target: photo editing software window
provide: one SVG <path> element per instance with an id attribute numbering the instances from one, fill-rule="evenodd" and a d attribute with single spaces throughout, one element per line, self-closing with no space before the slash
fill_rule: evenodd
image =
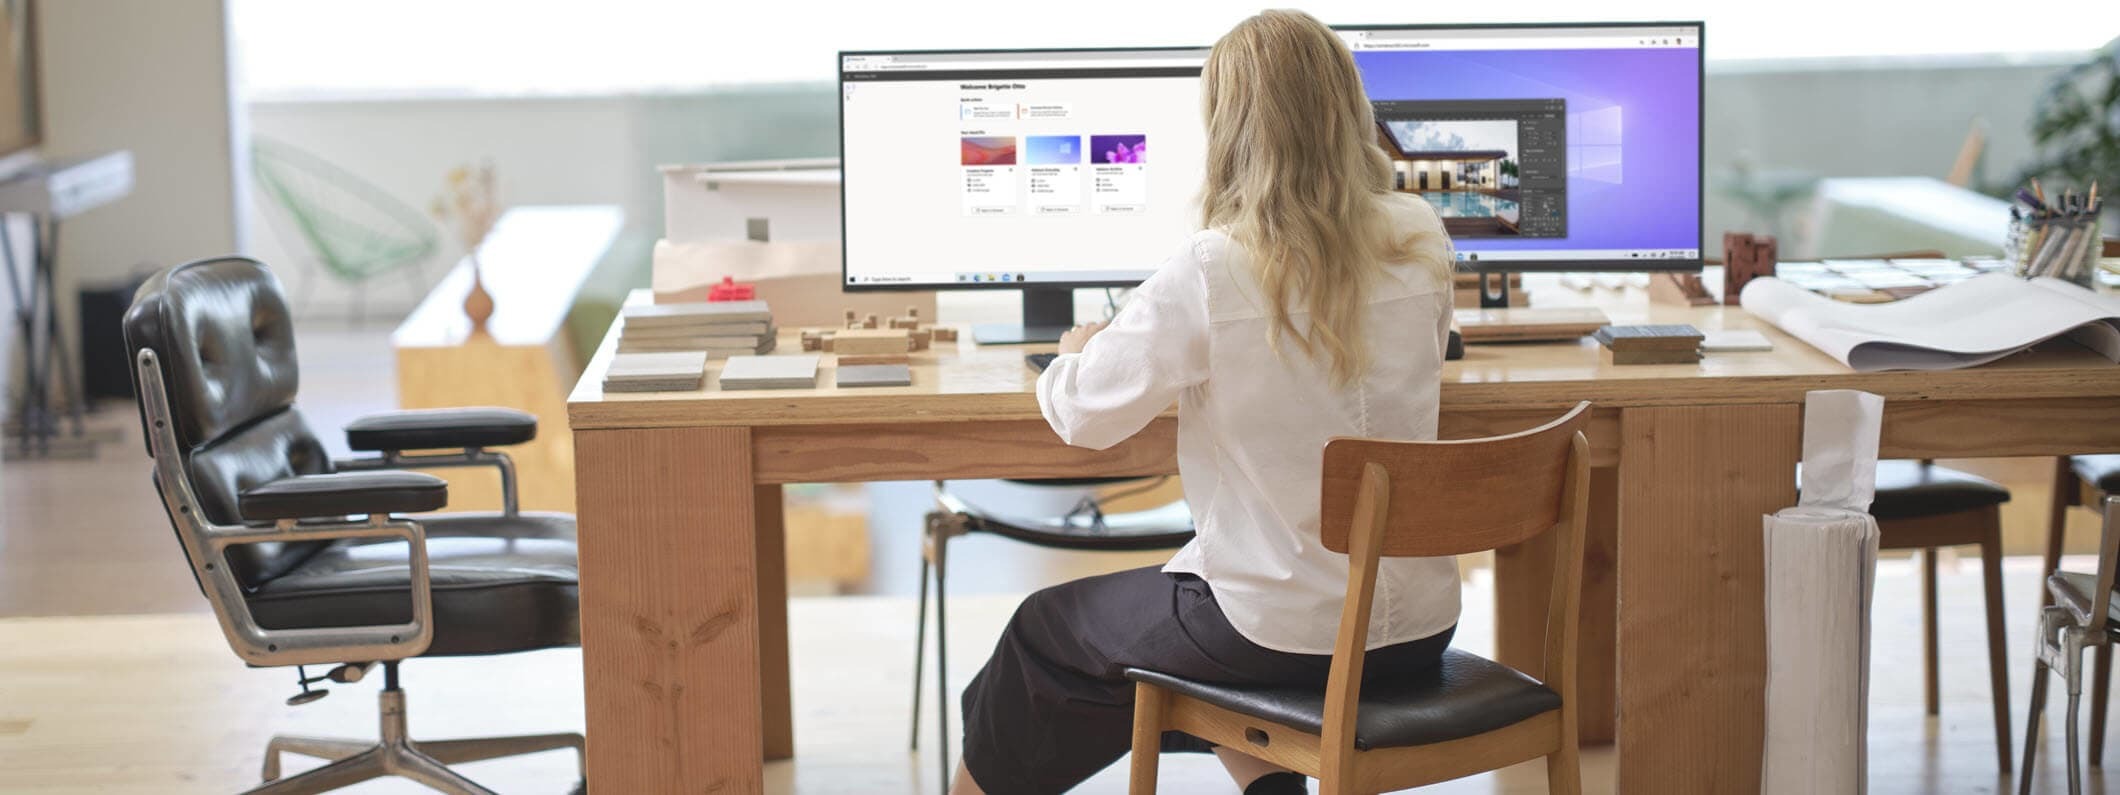
<path id="1" fill-rule="evenodd" d="M 1697 260 L 1701 255 L 1701 32 L 1698 26 L 1644 26 L 1348 27 L 1339 31 L 1352 50 L 1377 117 L 1380 145 L 1392 163 L 1392 188 L 1427 200 L 1442 218 L 1462 261 L 1546 261 L 1545 269 L 1566 269 L 1565 263 L 1655 267 L 1655 260 Z"/>
<path id="2" fill-rule="evenodd" d="M 1197 225 L 1195 196 L 1204 174 L 1204 134 L 1199 115 L 1199 72 L 1207 51 L 1202 49 L 845 53 L 841 62 L 845 272 L 849 286 L 1012 284 L 1022 282 L 1131 284 L 1145 278 Z"/>

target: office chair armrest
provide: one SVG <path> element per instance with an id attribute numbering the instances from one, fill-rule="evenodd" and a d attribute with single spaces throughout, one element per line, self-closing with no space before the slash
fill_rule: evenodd
<path id="1" fill-rule="evenodd" d="M 350 661 L 399 660 L 423 654 L 432 642 L 434 625 L 430 565 L 423 525 L 416 521 L 373 514 L 356 521 L 298 522 L 292 518 L 277 519 L 272 526 L 200 526 L 200 539 L 205 545 L 204 554 L 194 558 L 194 572 L 221 621 L 223 632 L 231 647 L 244 661 L 257 666 L 340 663 Z M 342 540 L 363 538 L 404 540 L 408 547 L 410 620 L 402 624 L 285 628 L 264 628 L 250 612 L 245 589 L 225 564 L 228 548 L 253 543 Z"/>
<path id="2" fill-rule="evenodd" d="M 447 483 L 439 478 L 420 472 L 376 471 L 296 476 L 272 481 L 244 490 L 238 497 L 238 514 L 246 521 L 270 521 L 355 515 L 404 514 L 439 510 L 447 504 Z"/>
<path id="3" fill-rule="evenodd" d="M 508 408 L 469 407 L 394 411 L 362 417 L 345 427 L 349 450 L 369 452 L 381 452 L 507 446 L 530 441 L 536 437 L 537 417 L 528 413 Z"/>

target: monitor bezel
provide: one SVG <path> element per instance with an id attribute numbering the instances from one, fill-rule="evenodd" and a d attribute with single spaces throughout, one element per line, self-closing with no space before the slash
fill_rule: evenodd
<path id="1" fill-rule="evenodd" d="M 1511 273 L 1538 272 L 1622 272 L 1681 273 L 1702 271 L 1707 258 L 1705 219 L 1706 149 L 1706 81 L 1705 66 L 1706 38 L 1704 21 L 1615 21 L 1564 23 L 1431 23 L 1331 25 L 1333 31 L 1567 29 L 1573 28 L 1608 29 L 1665 27 L 1693 27 L 1699 31 L 1696 64 L 1697 93 L 1696 127 L 1698 131 L 1696 197 L 1696 227 L 1699 237 L 1700 257 L 1672 259 L 1550 259 L 1462 260 L 1455 263 L 1457 271 Z"/>
<path id="2" fill-rule="evenodd" d="M 962 282 L 950 281 L 871 284 L 854 284 L 849 281 L 849 244 L 846 229 L 847 207 L 845 142 L 847 130 L 844 111 L 846 79 L 845 57 L 852 56 L 893 55 L 995 55 L 1110 52 L 1179 52 L 1205 50 L 1203 46 L 1120 46 L 1114 47 L 1043 48 L 896 49 L 874 50 L 840 50 L 835 58 L 834 67 L 841 102 L 837 109 L 839 134 L 841 257 L 840 285 L 843 292 L 927 292 L 941 290 L 1044 290 L 1119 288 L 1136 286 L 1154 273 L 1159 262 L 1147 263 L 1141 279 L 1111 280 L 1070 280 L 1027 282 Z"/>

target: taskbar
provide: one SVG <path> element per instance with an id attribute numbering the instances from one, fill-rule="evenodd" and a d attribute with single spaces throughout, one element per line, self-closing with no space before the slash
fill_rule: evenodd
<path id="1" fill-rule="evenodd" d="M 997 286 L 1087 284 L 1101 285 L 1139 283 L 1154 273 L 1152 269 L 1140 270 L 1080 270 L 1037 272 L 1013 271 L 993 271 L 864 275 L 847 275 L 845 284 L 856 287 L 921 286 L 944 288 L 964 286 Z"/>

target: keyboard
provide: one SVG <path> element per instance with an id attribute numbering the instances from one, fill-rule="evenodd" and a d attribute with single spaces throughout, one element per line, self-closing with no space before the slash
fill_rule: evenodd
<path id="1" fill-rule="evenodd" d="M 1034 370 L 1042 372 L 1057 358 L 1058 353 L 1032 353 L 1025 356 L 1026 363 Z"/>

